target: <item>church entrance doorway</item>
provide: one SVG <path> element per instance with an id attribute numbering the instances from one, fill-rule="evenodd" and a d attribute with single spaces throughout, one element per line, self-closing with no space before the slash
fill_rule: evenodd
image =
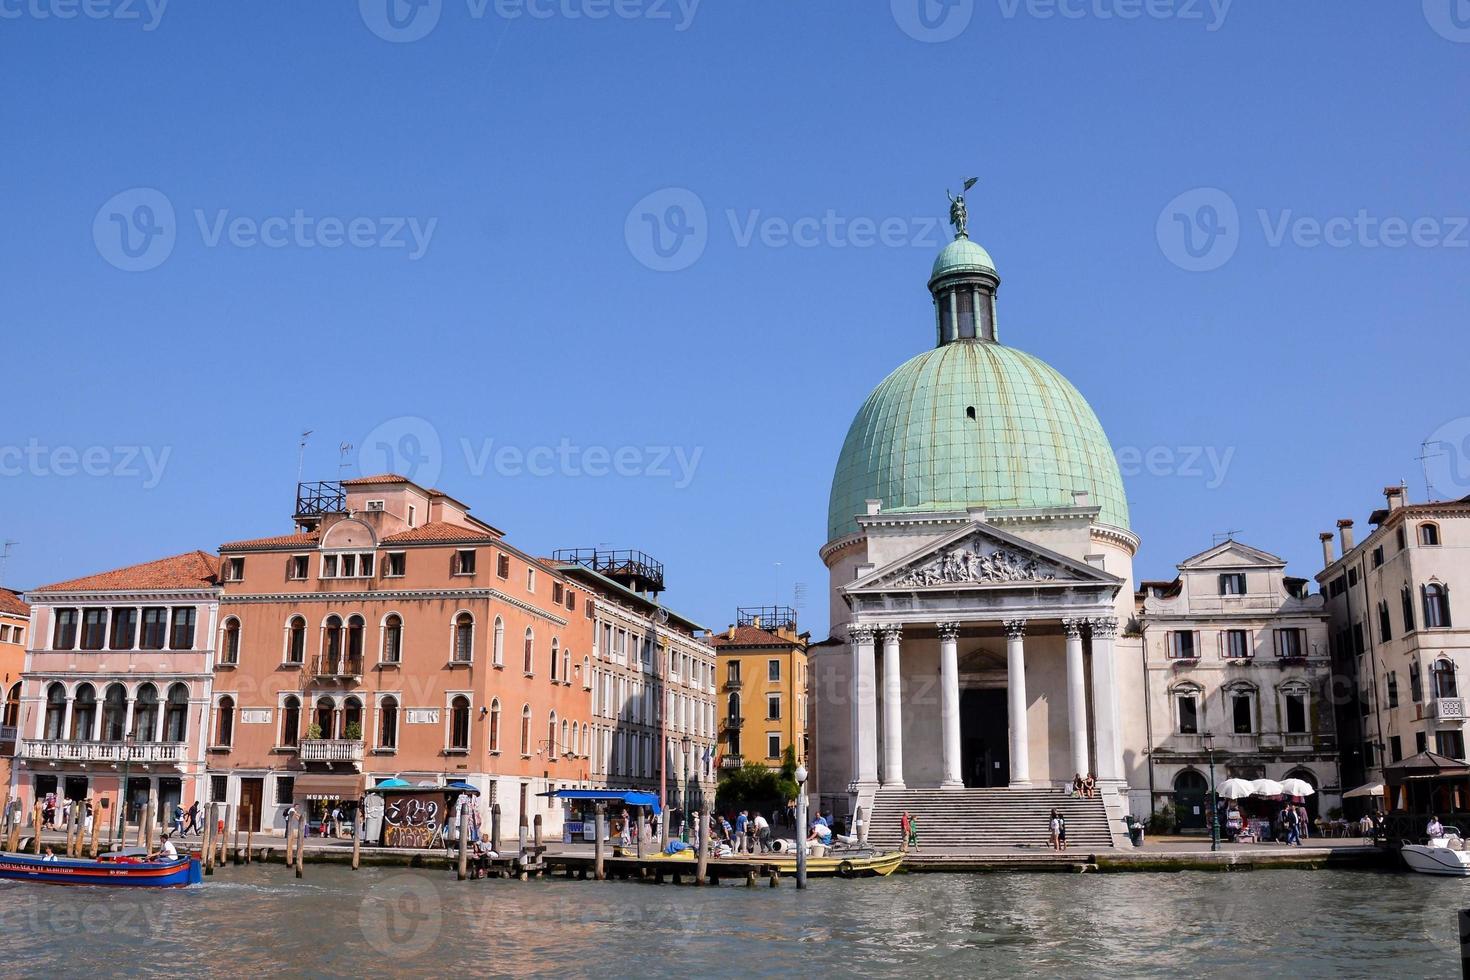
<path id="1" fill-rule="evenodd" d="M 965 787 L 1003 787 L 1009 784 L 1008 708 L 1005 688 L 974 688 L 961 690 L 961 762 Z"/>

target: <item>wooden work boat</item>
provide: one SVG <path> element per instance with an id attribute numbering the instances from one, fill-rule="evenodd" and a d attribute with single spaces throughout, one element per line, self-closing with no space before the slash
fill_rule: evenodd
<path id="1" fill-rule="evenodd" d="M 904 856 L 902 852 L 875 853 L 870 851 L 807 858 L 807 873 L 809 877 L 832 877 L 855 878 L 892 875 L 900 866 Z M 734 855 L 723 858 L 710 857 L 710 864 L 717 867 L 723 864 L 772 868 L 784 875 L 795 875 L 797 860 L 795 854 L 778 854 Z M 663 855 L 662 860 L 687 864 L 696 862 L 696 852 L 691 848 L 669 855 Z"/>
<path id="2" fill-rule="evenodd" d="M 5 879 L 67 885 L 146 887 L 177 887 L 203 883 L 200 861 L 191 857 L 182 857 L 172 861 L 147 862 L 134 860 L 95 860 L 58 857 L 47 860 L 38 855 L 0 852 L 0 879 Z"/>

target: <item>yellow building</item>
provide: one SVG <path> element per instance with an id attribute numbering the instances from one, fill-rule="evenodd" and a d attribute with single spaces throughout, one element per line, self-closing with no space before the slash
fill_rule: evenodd
<path id="1" fill-rule="evenodd" d="M 810 633 L 798 633 L 794 608 L 773 606 L 769 607 L 743 607 L 737 610 L 737 623 L 711 638 L 717 654 L 717 675 L 722 705 L 719 729 L 720 768 L 737 768 L 751 760 L 778 769 L 787 746 L 794 746 L 798 763 L 808 759 L 808 648 Z"/>

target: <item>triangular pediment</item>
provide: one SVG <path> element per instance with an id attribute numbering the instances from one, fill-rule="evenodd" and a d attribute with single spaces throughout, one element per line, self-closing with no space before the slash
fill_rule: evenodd
<path id="1" fill-rule="evenodd" d="M 1177 566 L 1180 570 L 1223 569 L 1249 567 L 1285 567 L 1285 561 L 1277 556 L 1234 540 L 1227 540 L 1205 551 L 1186 559 Z"/>
<path id="2" fill-rule="evenodd" d="M 975 522 L 924 546 L 899 559 L 862 576 L 845 588 L 847 592 L 986 587 L 991 586 L 1070 586 L 1083 585 L 1118 586 L 1123 580 L 1095 567 L 1060 554 L 987 524 Z"/>

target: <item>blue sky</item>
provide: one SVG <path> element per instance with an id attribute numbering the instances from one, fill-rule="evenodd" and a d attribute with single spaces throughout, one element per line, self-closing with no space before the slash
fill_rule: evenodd
<path id="1" fill-rule="evenodd" d="M 0 438 L 0 536 L 15 541 L 4 584 L 21 588 L 235 538 L 288 530 L 301 432 L 311 428 L 304 475 L 321 480 L 406 460 L 529 550 L 598 545 L 644 548 L 668 565 L 671 605 L 715 627 L 731 621 L 735 605 L 790 601 L 795 582 L 807 583 L 806 624 L 822 635 L 827 621 L 822 545 L 831 468 L 857 405 L 894 366 L 933 343 L 926 270 L 944 240 L 945 189 L 975 173 L 970 233 L 997 258 L 1003 339 L 1054 364 L 1087 395 L 1124 460 L 1141 577 L 1163 577 L 1227 528 L 1311 575 L 1320 563 L 1315 533 L 1375 506 L 1384 483 L 1408 480 L 1411 499 L 1424 500 L 1423 442 L 1441 445 L 1429 465 L 1437 496 L 1470 492 L 1460 461 L 1470 430 L 1460 347 L 1467 309 L 1470 14 L 1445 0 L 1236 0 L 824 0 L 448 0 L 386 12 L 385 1 L 201 3 L 196 0 L 4 0 L 0 7 L 4 195 L 5 432 Z"/>

